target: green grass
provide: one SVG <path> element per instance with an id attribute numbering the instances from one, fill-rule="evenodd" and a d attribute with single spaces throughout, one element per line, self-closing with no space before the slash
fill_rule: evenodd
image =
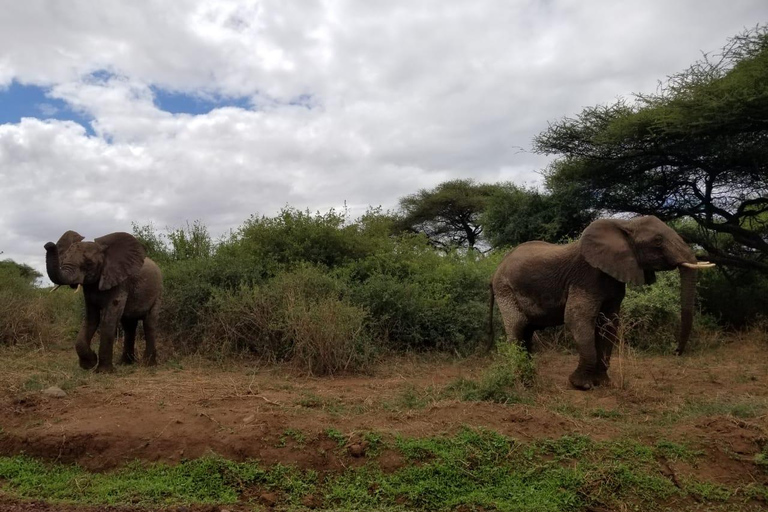
<path id="1" fill-rule="evenodd" d="M 661 424 L 671 424 L 687 417 L 712 416 L 724 415 L 744 419 L 752 418 L 760 416 L 768 410 L 768 404 L 764 398 L 756 397 L 747 397 L 737 402 L 723 399 L 707 400 L 686 400 L 684 404 L 676 410 L 666 413 L 661 419 Z"/>
<path id="2" fill-rule="evenodd" d="M 112 473 L 92 473 L 75 466 L 42 463 L 25 456 L 0 457 L 0 481 L 5 495 L 16 498 L 33 498 L 55 503 L 106 505 L 169 506 L 187 504 L 229 504 L 253 500 L 264 490 L 277 494 L 280 508 L 301 509 L 302 500 L 311 494 L 324 508 L 344 510 L 417 510 L 580 511 L 588 508 L 616 510 L 631 503 L 629 510 L 662 510 L 665 503 L 692 503 L 701 508 L 727 506 L 737 511 L 746 498 L 766 497 L 766 487 L 755 484 L 746 489 L 688 478 L 679 487 L 660 472 L 660 456 L 697 461 L 703 453 L 689 447 L 663 440 L 651 446 L 632 440 L 597 442 L 585 436 L 573 435 L 526 444 L 489 430 L 464 428 L 452 436 L 388 439 L 376 432 L 362 433 L 362 438 L 369 443 L 368 464 L 338 473 L 323 473 L 280 465 L 266 467 L 254 461 L 239 463 L 215 457 L 184 461 L 175 466 L 135 463 Z M 400 454 L 405 462 L 398 470 L 381 471 L 376 458 L 384 447 Z M 331 428 L 325 433 L 340 444 L 345 436 Z"/>

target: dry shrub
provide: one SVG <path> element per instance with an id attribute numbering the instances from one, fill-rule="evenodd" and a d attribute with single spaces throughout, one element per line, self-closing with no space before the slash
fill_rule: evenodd
<path id="1" fill-rule="evenodd" d="M 12 286 L 2 286 L 0 290 L 0 345 L 20 345 L 31 344 L 42 346 L 58 341 L 71 338 L 77 331 L 77 323 L 79 316 L 81 297 L 67 297 L 58 294 L 48 295 L 45 291 Z"/>
<path id="2" fill-rule="evenodd" d="M 372 359 L 372 346 L 365 330 L 367 315 L 364 310 L 347 302 L 343 297 L 343 284 L 311 267 L 283 274 L 261 286 L 243 287 L 233 291 L 217 292 L 206 307 L 206 326 L 204 350 L 224 355 L 248 351 L 270 362 L 285 360 L 291 361 L 302 371 L 315 375 L 327 375 L 345 371 L 361 371 L 367 369 Z"/>
<path id="3" fill-rule="evenodd" d="M 366 368 L 370 360 L 371 348 L 364 331 L 366 315 L 363 310 L 334 297 L 329 297 L 316 302 L 306 302 L 300 296 L 289 296 L 285 298 L 284 324 L 283 328 L 293 346 L 292 361 L 300 368 L 314 375 L 329 375 L 353 368 L 358 371 Z"/>
<path id="4" fill-rule="evenodd" d="M 42 345 L 48 337 L 49 324 L 46 320 L 45 311 L 40 301 L 34 300 L 0 291 L 0 344 L 6 345 L 29 344 L 35 344 Z"/>

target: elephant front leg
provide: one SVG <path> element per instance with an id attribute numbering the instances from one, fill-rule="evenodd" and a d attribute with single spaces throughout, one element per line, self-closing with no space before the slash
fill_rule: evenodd
<path id="1" fill-rule="evenodd" d="M 91 306 L 86 301 L 85 316 L 76 340 L 75 347 L 78 356 L 80 368 L 88 370 L 92 369 L 97 363 L 97 358 L 96 354 L 91 348 L 91 341 L 100 323 L 100 315 L 99 311 L 95 306 Z"/>
<path id="2" fill-rule="evenodd" d="M 102 373 L 109 373 L 114 372 L 113 359 L 113 346 L 117 331 L 117 327 L 125 305 L 125 298 L 117 298 L 112 301 L 111 307 L 103 310 L 101 318 L 99 351 L 98 364 L 95 371 Z"/>
<path id="3" fill-rule="evenodd" d="M 596 379 L 598 368 L 598 357 L 595 336 L 595 329 L 596 321 L 600 305 L 586 296 L 571 292 L 565 313 L 565 323 L 575 340 L 579 353 L 579 365 L 569 378 L 570 384 L 577 389 L 588 390 L 592 388 Z"/>
<path id="4" fill-rule="evenodd" d="M 604 309 L 598 317 L 595 333 L 597 360 L 597 366 L 595 376 L 593 383 L 597 386 L 610 384 L 610 379 L 607 372 L 609 367 L 613 348 L 617 341 L 617 334 L 619 322 L 619 315 L 618 317 L 619 306 Z"/>

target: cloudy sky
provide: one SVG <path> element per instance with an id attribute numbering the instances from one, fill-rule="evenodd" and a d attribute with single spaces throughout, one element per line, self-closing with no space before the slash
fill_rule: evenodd
<path id="1" fill-rule="evenodd" d="M 456 177 L 535 184 L 548 158 L 529 153 L 532 137 L 547 127 L 547 122 L 635 92 L 652 92 L 661 78 L 687 67 L 705 51 L 718 50 L 729 36 L 768 20 L 767 0 L 520 0 L 412 1 L 276 0 L 210 1 L 27 0 L 3 2 L 0 18 L 0 252 L 43 269 L 44 243 L 73 228 L 88 239 L 149 222 L 162 229 L 201 219 L 215 235 L 237 226 L 252 213 L 272 215 L 284 205 L 323 210 L 347 204 L 356 215 L 370 205 L 395 206 L 399 197 Z"/>

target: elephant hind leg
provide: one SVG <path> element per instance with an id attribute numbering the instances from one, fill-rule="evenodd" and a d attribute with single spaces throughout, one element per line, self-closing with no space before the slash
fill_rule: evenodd
<path id="1" fill-rule="evenodd" d="M 527 318 L 519 309 L 513 298 L 507 295 L 498 294 L 496 299 L 501 315 L 508 341 L 523 343 L 527 351 L 530 353 L 534 328 L 530 326 Z"/>
<path id="2" fill-rule="evenodd" d="M 120 364 L 126 364 L 124 365 L 132 364 L 136 361 L 135 350 L 135 340 L 138 323 L 138 319 L 129 319 L 123 318 L 121 322 L 124 332 L 124 340 L 122 356 L 120 360 Z"/>
<path id="3" fill-rule="evenodd" d="M 536 326 L 529 324 L 525 327 L 524 331 L 522 340 L 523 340 L 525 348 L 529 355 L 533 352 L 533 336 L 537 328 Z"/>
<path id="4" fill-rule="evenodd" d="M 145 336 L 146 346 L 143 358 L 145 365 L 152 366 L 156 365 L 156 336 L 160 305 L 158 300 L 152 307 L 143 320 L 144 338 Z"/>

